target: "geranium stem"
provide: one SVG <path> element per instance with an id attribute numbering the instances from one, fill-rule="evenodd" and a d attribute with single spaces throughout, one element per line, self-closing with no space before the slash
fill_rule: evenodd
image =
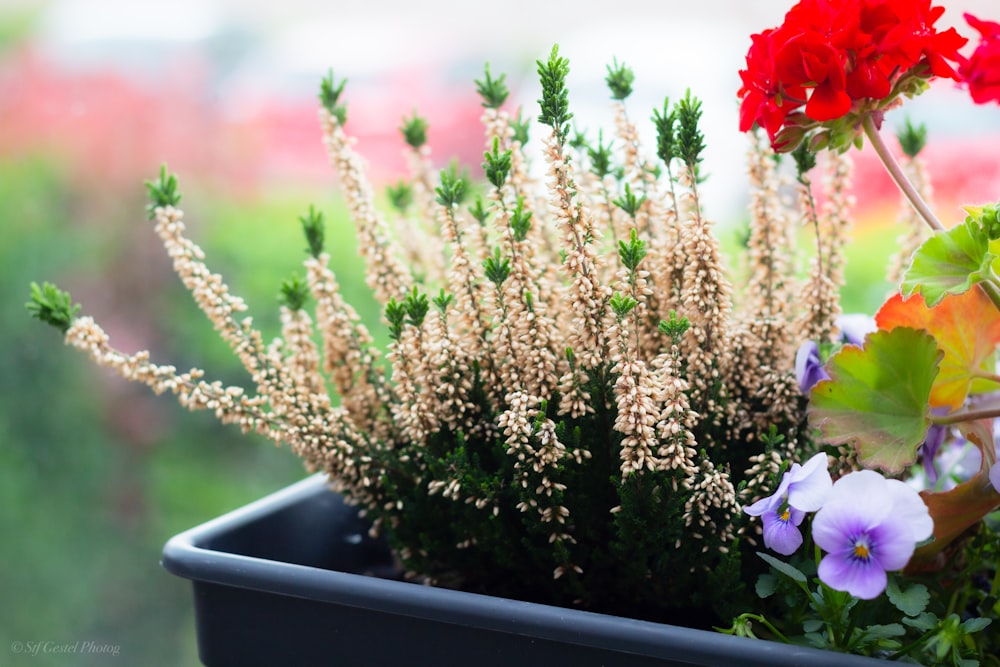
<path id="1" fill-rule="evenodd" d="M 940 425 L 948 425 L 970 421 L 1000 417 L 1000 409 L 996 408 L 988 408 L 990 409 L 967 410 L 941 416 L 933 416 L 929 419 L 932 423 Z"/>
<path id="2" fill-rule="evenodd" d="M 943 231 L 944 227 L 919 194 L 906 176 L 886 145 L 874 124 L 872 114 L 864 114 L 862 125 L 865 133 L 890 176 L 916 211 L 931 228 L 936 231 Z"/>

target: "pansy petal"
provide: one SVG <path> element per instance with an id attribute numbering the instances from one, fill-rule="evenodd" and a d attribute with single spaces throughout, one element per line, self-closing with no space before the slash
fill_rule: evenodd
<path id="1" fill-rule="evenodd" d="M 871 543 L 871 555 L 870 564 L 877 564 L 880 568 L 886 571 L 900 570 L 906 566 L 915 551 L 915 543 L 909 534 L 910 529 L 906 521 L 893 517 L 871 530 L 869 536 Z"/>
<path id="2" fill-rule="evenodd" d="M 890 479 L 886 481 L 888 489 L 893 498 L 892 515 L 893 520 L 903 522 L 911 532 L 911 541 L 915 543 L 922 541 L 932 536 L 934 526 L 928 507 L 919 494 L 911 487 L 899 480 Z"/>
<path id="3" fill-rule="evenodd" d="M 853 559 L 842 554 L 829 554 L 821 560 L 818 569 L 818 574 L 820 579 L 833 589 L 847 592 L 860 599 L 873 599 L 882 593 L 886 587 L 887 579 L 886 572 L 871 561 L 866 562 Z"/>
<path id="4" fill-rule="evenodd" d="M 865 314 L 857 313 L 839 315 L 835 321 L 835 325 L 840 329 L 842 337 L 846 343 L 862 346 L 866 335 L 875 331 L 878 329 L 874 317 Z"/>
<path id="5" fill-rule="evenodd" d="M 743 506 L 743 511 L 750 516 L 760 516 L 769 511 L 774 511 L 780 503 L 780 496 L 772 495 L 761 499 L 748 506 Z"/>
<path id="6" fill-rule="evenodd" d="M 784 555 L 791 555 L 801 546 L 803 539 L 801 532 L 792 519 L 784 520 L 774 512 L 769 512 L 763 515 L 763 533 L 765 545 L 777 553 Z"/>
<path id="7" fill-rule="evenodd" d="M 886 479 L 880 473 L 870 470 L 860 470 L 848 474 L 840 478 L 834 484 L 823 508 L 835 509 L 837 513 L 857 517 L 858 521 L 869 527 L 876 525 L 892 511 L 892 498 L 885 484 Z M 859 499 L 863 499 L 865 504 L 859 505 Z"/>
<path id="8" fill-rule="evenodd" d="M 797 352 L 795 362 L 795 372 L 801 391 L 807 395 L 814 385 L 823 380 L 829 379 L 829 375 L 825 372 L 819 353 L 818 345 L 813 341 L 807 341 L 800 346 Z"/>
<path id="9" fill-rule="evenodd" d="M 827 469 L 828 459 L 826 453 L 820 452 L 814 456 L 802 466 L 789 486 L 788 495 L 789 504 L 799 510 L 806 512 L 814 512 L 821 508 L 832 487 L 832 480 Z"/>
<path id="10" fill-rule="evenodd" d="M 1000 463 L 996 463 L 990 468 L 989 475 L 989 479 L 995 490 L 1000 494 Z"/>
<path id="11" fill-rule="evenodd" d="M 854 505 L 841 503 L 839 507 L 828 502 L 815 515 L 812 522 L 812 531 L 813 541 L 823 550 L 831 553 L 846 550 L 852 549 L 853 545 L 851 536 L 865 532 L 872 526 L 865 520 L 864 513 Z"/>

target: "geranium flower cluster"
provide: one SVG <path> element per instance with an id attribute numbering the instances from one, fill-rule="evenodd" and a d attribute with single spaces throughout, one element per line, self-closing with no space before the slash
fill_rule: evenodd
<path id="1" fill-rule="evenodd" d="M 964 16 L 968 23 L 980 33 L 981 39 L 975 50 L 968 59 L 964 59 L 958 72 L 968 85 L 970 95 L 975 103 L 984 104 L 992 101 L 1000 104 L 1000 23 L 980 19 L 966 12 Z"/>
<path id="2" fill-rule="evenodd" d="M 820 135 L 822 142 L 847 148 L 856 135 L 858 123 L 852 121 L 863 113 L 885 109 L 901 94 L 919 93 L 925 81 L 935 76 L 960 80 L 954 65 L 960 61 L 958 50 L 968 41 L 952 28 L 939 33 L 933 26 L 945 9 L 932 6 L 929 0 L 801 0 L 786 15 L 782 25 L 752 36 L 752 44 L 746 57 L 747 68 L 740 71 L 741 85 L 740 130 L 747 131 L 756 124 L 766 130 L 776 151 L 792 150 L 817 124 L 843 119 L 848 120 L 830 134 Z"/>
<path id="3" fill-rule="evenodd" d="M 818 565 L 818 576 L 823 583 L 836 590 L 845 591 L 858 598 L 873 599 L 886 589 L 888 572 L 905 568 L 918 544 L 932 536 L 933 523 L 926 505 L 917 491 L 900 481 L 886 478 L 872 470 L 853 471 L 833 482 L 827 468 L 827 454 L 820 452 L 803 465 L 793 464 L 783 477 L 775 493 L 744 508 L 746 514 L 762 517 L 764 545 L 780 554 L 791 555 L 803 544 L 803 538 L 799 528 L 808 512 L 815 512 L 812 522 L 812 539 L 826 553 Z"/>

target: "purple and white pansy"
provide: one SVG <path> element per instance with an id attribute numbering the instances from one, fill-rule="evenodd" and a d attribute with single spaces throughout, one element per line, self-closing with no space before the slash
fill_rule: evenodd
<path id="1" fill-rule="evenodd" d="M 795 463 L 785 472 L 777 490 L 771 496 L 762 499 L 743 509 L 748 515 L 762 517 L 765 546 L 781 554 L 789 555 L 795 552 L 803 542 L 799 527 L 807 512 L 815 512 L 821 507 L 832 486 L 832 481 L 827 469 L 828 463 L 826 454 L 821 452 L 802 465 Z"/>
<path id="2" fill-rule="evenodd" d="M 917 544 L 932 536 L 933 524 L 927 506 L 916 491 L 899 480 L 888 479 L 873 470 L 861 470 L 846 475 L 837 480 L 823 506 L 812 519 L 813 542 L 827 553 L 819 563 L 818 577 L 833 589 L 847 592 L 859 599 L 872 599 L 881 594 L 887 583 L 886 572 L 903 569 L 914 553 Z"/>
<path id="3" fill-rule="evenodd" d="M 832 483 L 827 467 L 827 455 L 819 452 L 803 465 L 795 464 L 785 473 L 777 490 L 771 495 L 743 508 L 747 514 L 762 517 L 765 546 L 781 554 L 790 556 L 802 545 L 803 538 L 799 527 L 808 512 L 816 512 L 812 522 L 812 541 L 826 553 L 818 565 L 819 579 L 835 590 L 845 591 L 858 598 L 871 599 L 882 593 L 887 583 L 887 572 L 905 568 L 919 543 L 931 537 L 934 527 L 927 506 L 916 490 L 900 481 L 889 479 L 871 470 L 852 472 Z M 995 467 L 991 474 L 1000 477 L 1000 468 Z"/>

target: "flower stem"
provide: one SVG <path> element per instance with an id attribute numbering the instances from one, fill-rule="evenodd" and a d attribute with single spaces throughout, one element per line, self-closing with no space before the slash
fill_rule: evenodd
<path id="1" fill-rule="evenodd" d="M 943 231 L 944 227 L 919 194 L 904 173 L 886 145 L 874 124 L 872 114 L 864 114 L 862 124 L 865 133 L 890 176 L 916 211 L 934 231 Z"/>
<path id="2" fill-rule="evenodd" d="M 1000 417 L 1000 409 L 993 407 L 993 408 L 965 410 L 942 416 L 931 416 L 930 420 L 933 424 L 944 425 L 950 425 L 964 422 L 975 421 L 981 419 L 986 419 Z"/>
<path id="3" fill-rule="evenodd" d="M 998 286 L 996 278 L 995 277 L 988 280 L 980 282 L 979 285 L 983 291 L 991 301 L 996 308 L 1000 311 L 1000 286 Z"/>
<path id="4" fill-rule="evenodd" d="M 1000 374 L 990 373 L 983 371 L 973 372 L 973 377 L 989 381 L 1000 384 Z"/>
<path id="5" fill-rule="evenodd" d="M 747 613 L 742 616 L 751 620 L 755 620 L 763 624 L 769 631 L 773 633 L 775 637 L 785 644 L 791 644 L 792 642 L 769 621 L 762 615 Z"/>

